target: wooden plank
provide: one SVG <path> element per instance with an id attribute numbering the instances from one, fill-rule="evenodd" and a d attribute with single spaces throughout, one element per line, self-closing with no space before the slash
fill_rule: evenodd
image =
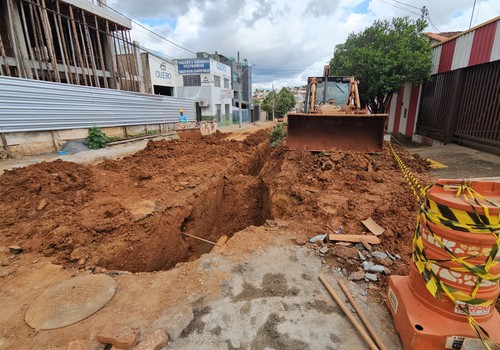
<path id="1" fill-rule="evenodd" d="M 102 49 L 100 37 L 101 33 L 100 32 L 98 23 L 97 16 L 94 15 L 95 25 L 97 40 L 97 46 L 98 46 L 101 69 L 103 73 L 103 79 L 105 87 L 105 88 L 109 88 L 109 87 L 106 74 L 106 68 L 104 60 L 104 57 Z"/>
<path id="2" fill-rule="evenodd" d="M 0 139 L 2 142 L 2 146 L 5 151 L 6 153 L 7 151 L 7 155 L 10 155 L 9 147 L 4 133 L 0 133 Z"/>
<path id="3" fill-rule="evenodd" d="M 39 76 L 37 68 L 36 69 L 35 57 L 32 46 L 30 37 L 30 33 L 28 29 L 26 17 L 24 7 L 24 3 L 20 4 L 22 23 L 25 34 L 24 33 L 27 42 L 28 44 L 29 56 L 30 56 L 33 67 L 33 72 L 34 70 L 36 80 L 39 80 Z"/>
<path id="4" fill-rule="evenodd" d="M 64 32 L 64 28 L 62 22 L 60 8 L 60 1 L 56 0 L 56 5 L 57 19 L 58 25 L 60 29 L 60 33 L 62 42 L 63 51 L 63 55 L 67 65 L 69 73 L 67 79 L 70 84 L 74 84 L 74 79 L 73 75 L 71 71 L 71 66 L 67 45 L 66 36 Z M 74 61 L 75 71 L 76 69 L 76 61 Z M 68 22 L 68 24 L 68 30 L 70 27 Z M 69 36 L 70 40 L 71 38 L 71 33 Z"/>
<path id="5" fill-rule="evenodd" d="M 378 237 L 370 235 L 357 235 L 341 234 L 337 234 L 333 233 L 335 234 L 329 234 L 329 237 L 330 241 L 355 242 L 353 243 L 357 243 L 364 242 L 371 244 L 380 244 L 380 240 Z"/>
<path id="6" fill-rule="evenodd" d="M 362 309 L 356 301 L 344 283 L 340 278 L 338 281 L 339 285 L 358 315 L 366 329 L 367 329 L 369 333 L 380 350 L 386 350 L 385 346 L 375 330 L 372 326 L 370 322 L 366 317 Z"/>
<path id="7" fill-rule="evenodd" d="M 385 230 L 385 229 L 380 226 L 370 217 L 362 222 L 364 225 L 366 227 L 376 236 L 382 235 Z"/>
<path id="8" fill-rule="evenodd" d="M 332 297 L 337 303 L 344 313 L 355 327 L 358 332 L 363 339 L 370 348 L 372 350 L 378 350 L 377 346 L 356 319 L 351 312 L 343 302 L 338 296 L 337 294 L 324 278 L 324 277 L 320 275 L 319 278 L 324 286 L 328 291 Z"/>
<path id="9" fill-rule="evenodd" d="M 21 55 L 19 47 L 19 40 L 15 28 L 13 24 L 13 6 L 12 0 L 7 0 L 7 15 L 9 19 L 8 24 L 8 35 L 11 43 L 11 47 L 13 51 L 14 57 L 17 63 L 18 76 L 22 78 L 27 78 L 27 76 L 24 59 L 19 55 Z"/>
<path id="10" fill-rule="evenodd" d="M 110 57 L 110 61 L 112 65 L 111 69 L 111 73 L 115 88 L 120 89 L 120 88 L 116 74 L 117 72 L 116 62 L 113 53 L 114 52 L 112 48 L 111 42 L 113 39 L 110 32 L 109 27 L 109 23 L 107 19 L 106 22 L 106 35 L 108 50 Z"/>
<path id="11" fill-rule="evenodd" d="M 37 47 L 39 56 L 39 60 L 44 63 L 44 70 L 41 74 L 44 78 L 54 82 L 53 74 L 50 69 L 48 60 L 45 53 L 45 46 L 42 34 L 42 30 L 39 15 L 34 3 L 30 2 L 30 6 L 33 5 L 33 16 L 34 22 L 36 26 L 35 30 L 37 39 L 38 39 L 37 43 Z"/>
<path id="12" fill-rule="evenodd" d="M 78 64 L 76 56 L 76 51 L 75 47 L 73 43 L 73 36 L 71 32 L 71 24 L 69 18 L 66 19 L 69 32 L 68 35 L 69 42 L 70 46 L 68 49 L 68 55 L 71 51 L 71 56 L 74 68 L 75 68 L 75 73 L 74 78 L 75 84 L 80 85 L 81 85 L 80 80 L 81 82 L 80 75 L 78 72 Z"/>
<path id="13" fill-rule="evenodd" d="M 55 52 L 52 34 L 50 23 L 47 12 L 46 7 L 45 0 L 41 0 L 42 7 L 40 9 L 40 15 L 42 19 L 42 25 L 44 29 L 46 39 L 47 47 L 48 52 L 52 63 L 52 68 L 57 82 L 61 82 L 58 65 L 57 58 Z M 40 4 L 39 0 L 37 0 L 37 3 Z"/>
<path id="14" fill-rule="evenodd" d="M 85 38 L 88 46 L 89 61 L 90 61 L 93 74 L 94 78 L 95 86 L 100 87 L 99 76 L 98 78 L 96 67 L 95 58 L 89 31 L 84 10 L 81 11 L 81 12 L 83 20 L 83 26 L 85 34 Z"/>
<path id="15" fill-rule="evenodd" d="M 134 85 L 133 72 L 133 68 L 130 61 L 130 54 L 128 53 L 130 49 L 129 44 L 126 38 L 126 33 L 128 33 L 124 30 L 121 30 L 120 33 L 123 46 L 123 50 L 124 52 L 122 57 L 125 61 L 126 66 L 127 68 L 126 69 L 128 73 L 127 86 L 129 91 L 135 91 Z M 116 28 L 116 24 L 115 22 L 115 26 Z"/>
<path id="16" fill-rule="evenodd" d="M 19 20 L 18 23 L 22 25 L 22 20 L 19 14 L 21 11 L 14 12 L 14 8 L 15 6 L 13 0 L 9 0 L 9 3 L 11 3 L 12 15 L 9 21 L 12 27 L 15 40 L 15 45 L 18 51 L 21 62 L 17 63 L 20 63 L 23 69 L 25 77 L 29 79 L 33 79 L 33 73 L 31 68 L 27 62 L 29 59 L 29 54 L 26 48 L 26 45 L 24 40 L 24 36 L 22 36 L 23 32 L 23 27 L 20 28 L 21 34 L 18 27 L 11 22 Z M 16 3 L 18 8 L 23 6 L 23 3 Z M 28 55 L 28 57 L 25 56 Z"/>
<path id="17" fill-rule="evenodd" d="M 121 31 L 118 31 L 117 24 L 114 22 L 115 43 L 118 49 L 115 53 L 117 60 L 121 78 L 123 72 L 122 85 L 122 91 L 125 85 L 125 90 L 129 90 L 129 80 L 127 76 L 128 66 L 125 55 L 122 51 L 122 46 L 124 50 L 123 36 Z M 121 39 L 121 44 L 120 42 Z"/>
<path id="18" fill-rule="evenodd" d="M 120 90 L 123 90 L 124 80 L 122 76 L 122 72 L 121 68 L 123 65 L 118 56 L 120 51 L 119 48 L 119 43 L 117 43 L 118 40 L 116 32 L 114 33 L 116 34 L 112 34 L 112 36 L 114 47 L 114 57 L 116 64 L 118 78 L 120 81 Z M 108 26 L 108 21 L 107 24 Z"/>
<path id="19" fill-rule="evenodd" d="M 0 37 L 0 52 L 2 56 L 3 60 L 3 65 L 1 65 L 2 69 L 2 71 L 5 70 L 7 76 L 11 76 L 10 69 L 10 67 L 7 61 L 6 54 L 2 39 L 1 40 L 1 35 Z M 1 74 L 5 75 L 4 73 Z"/>
<path id="20" fill-rule="evenodd" d="M 43 81 L 44 73 L 44 69 L 42 64 L 42 60 L 39 42 L 39 37 L 37 27 L 35 23 L 35 16 L 33 6 L 33 5 L 30 1 L 29 6 L 30 15 L 31 23 L 31 27 L 33 31 L 35 34 L 33 35 L 35 43 L 35 58 L 38 63 L 40 71 L 39 70 L 39 75 Z"/>
<path id="21" fill-rule="evenodd" d="M 137 66 L 138 62 L 136 62 L 133 45 L 130 35 L 130 31 L 126 30 L 128 31 L 125 31 L 129 52 L 127 56 L 130 60 L 131 71 L 130 72 L 132 79 L 133 83 L 134 91 L 140 91 L 140 85 L 139 81 L 138 72 L 139 71 Z M 136 80 L 137 77 L 137 82 Z"/>
<path id="22" fill-rule="evenodd" d="M 88 86 L 90 84 L 88 84 L 83 61 L 77 33 L 75 20 L 72 5 L 68 5 L 69 9 L 71 23 L 73 36 L 74 44 L 75 49 L 76 47 L 76 54 L 80 67 L 82 71 L 82 77 L 84 84 L 84 85 Z"/>
<path id="23" fill-rule="evenodd" d="M 61 53 L 62 63 L 67 83 L 71 81 L 71 79 L 65 56 L 63 50 L 63 45 L 59 28 L 59 24 L 56 17 L 57 17 L 55 13 L 53 14 L 54 22 L 54 26 L 56 30 L 56 35 L 59 46 L 60 51 Z"/>
<path id="24" fill-rule="evenodd" d="M 82 25 L 79 21 L 77 27 L 78 27 L 83 51 L 83 56 L 85 64 L 87 75 L 88 73 L 88 78 L 89 84 L 90 86 L 94 86 L 92 82 L 91 69 L 89 68 L 90 66 L 89 62 L 87 49 L 86 47 L 85 40 L 82 28 Z"/>

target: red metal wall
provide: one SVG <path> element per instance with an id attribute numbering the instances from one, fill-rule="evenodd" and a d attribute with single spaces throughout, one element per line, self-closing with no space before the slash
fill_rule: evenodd
<path id="1" fill-rule="evenodd" d="M 438 73 L 442 73 L 451 70 L 455 48 L 456 43 L 455 39 L 444 44 L 443 44 L 441 52 L 440 60 L 439 64 Z"/>
<path id="2" fill-rule="evenodd" d="M 417 111 L 419 97 L 420 89 L 420 85 L 412 85 L 408 113 L 408 118 L 406 126 L 405 135 L 409 137 L 412 137 L 414 130 Z"/>
<path id="3" fill-rule="evenodd" d="M 461 60 L 457 59 L 452 69 L 457 69 L 464 68 L 480 64 L 486 63 L 491 61 L 491 55 L 497 32 L 497 27 L 500 20 L 500 16 L 499 16 L 472 29 L 464 32 L 459 36 L 452 39 L 440 45 L 434 46 L 434 55 L 439 55 L 439 48 L 441 51 L 437 72 L 438 74 L 447 72 L 451 70 L 454 58 L 468 56 L 470 60 L 460 63 L 457 67 L 457 62 L 461 62 Z M 459 49 L 457 50 L 456 44 L 458 39 L 463 39 L 465 34 L 469 35 L 473 35 L 472 46 Z M 497 38 L 497 45 L 500 45 L 500 38 Z"/>
<path id="4" fill-rule="evenodd" d="M 404 91 L 404 87 L 405 86 L 401 87 L 398 93 L 395 110 L 395 117 L 393 129 L 393 132 L 398 133 L 400 124 L 402 106 L 403 102 Z"/>
<path id="5" fill-rule="evenodd" d="M 483 27 L 477 29 L 474 34 L 474 38 L 469 61 L 469 66 L 485 63 L 490 61 L 491 54 L 498 22 L 495 22 Z"/>

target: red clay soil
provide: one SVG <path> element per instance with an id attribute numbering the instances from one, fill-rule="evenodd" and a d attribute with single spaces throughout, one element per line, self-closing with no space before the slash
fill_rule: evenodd
<path id="1" fill-rule="evenodd" d="M 109 160 L 97 165 L 82 165 L 61 161 L 50 162 L 7 171 L 0 179 L 0 246 L 19 245 L 29 252 L 38 252 L 54 258 L 54 262 L 90 268 L 102 267 L 109 270 L 152 271 L 172 268 L 177 262 L 192 260 L 211 247 L 180 233 L 184 232 L 215 241 L 223 234 L 230 235 L 250 225 L 261 225 L 269 218 L 281 218 L 291 222 L 306 224 L 311 234 L 331 233 L 340 228 L 347 234 L 360 234 L 367 231 L 360 221 L 371 217 L 386 230 L 381 237 L 382 243 L 375 249 L 401 255 L 403 260 L 390 267 L 393 273 L 407 273 L 417 209 L 417 204 L 388 148 L 381 154 L 331 153 L 313 153 L 288 150 L 285 145 L 271 150 L 266 130 L 250 135 L 244 142 L 226 140 L 221 133 L 199 139 L 150 142 L 144 150 L 119 160 Z M 428 181 L 425 162 L 399 149 L 400 155 L 414 174 L 424 182 Z"/>
<path id="2" fill-rule="evenodd" d="M 253 224 L 260 225 L 265 221 L 260 210 L 260 199 L 252 194 L 252 201 L 235 189 L 240 188 L 249 195 L 260 191 L 261 182 L 251 176 L 260 169 L 263 155 L 268 149 L 268 133 L 262 131 L 251 135 L 245 142 L 223 140 L 221 133 L 195 140 L 150 141 L 145 149 L 131 156 L 118 160 L 108 160 L 98 165 L 82 165 L 61 161 L 40 164 L 5 172 L 0 178 L 0 246 L 19 244 L 28 252 L 39 252 L 46 256 L 53 256 L 55 262 L 76 264 L 84 266 L 133 271 L 148 271 L 169 269 L 179 262 L 188 260 L 201 249 L 199 241 L 180 235 L 181 231 L 216 241 L 222 234 L 231 234 Z M 241 213 L 235 221 L 235 210 Z"/>
<path id="3" fill-rule="evenodd" d="M 290 151 L 282 147 L 272 154 L 272 159 L 267 162 L 261 174 L 270 190 L 270 196 L 272 204 L 271 216 L 284 218 L 308 224 L 316 234 L 332 233 L 339 230 L 346 234 L 370 234 L 361 222 L 370 217 L 386 230 L 381 237 L 381 244 L 373 247 L 373 249 L 400 255 L 403 261 L 396 261 L 390 268 L 394 274 L 407 274 L 409 262 L 411 258 L 411 242 L 418 208 L 418 204 L 387 147 L 381 154 L 337 153 L 315 153 Z M 424 184 L 429 181 L 426 162 L 419 157 L 411 155 L 403 149 L 397 149 L 398 154 L 417 178 Z M 349 271 L 355 270 L 358 264 L 349 268 L 349 263 L 337 257 L 334 249 L 328 260 L 334 263 L 340 261 L 341 265 Z"/>

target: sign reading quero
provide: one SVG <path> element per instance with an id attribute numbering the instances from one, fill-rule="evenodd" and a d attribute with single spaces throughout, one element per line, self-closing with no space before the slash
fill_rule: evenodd
<path id="1" fill-rule="evenodd" d="M 161 79 L 170 80 L 172 79 L 172 75 L 171 73 L 167 71 L 167 65 L 165 62 L 161 62 L 159 66 L 159 70 L 156 70 L 155 73 L 154 73 L 157 78 Z"/>
<path id="2" fill-rule="evenodd" d="M 206 73 L 210 73 L 210 63 L 209 59 L 188 59 L 184 60 L 178 60 L 178 74 L 191 74 Z"/>
<path id="3" fill-rule="evenodd" d="M 160 59 L 152 55 L 148 55 L 148 59 L 151 75 L 151 81 L 152 85 L 169 86 L 174 86 L 175 72 L 175 66 L 168 62 Z"/>

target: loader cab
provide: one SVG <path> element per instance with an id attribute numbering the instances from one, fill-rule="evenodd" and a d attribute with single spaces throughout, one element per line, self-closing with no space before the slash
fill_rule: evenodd
<path id="1" fill-rule="evenodd" d="M 350 81 L 350 77 L 315 77 L 317 82 L 316 93 L 316 104 L 321 105 L 321 104 L 330 103 L 342 107 L 347 103 L 349 95 Z M 311 90 L 311 78 L 309 78 L 304 106 L 304 112 L 309 114 Z"/>

